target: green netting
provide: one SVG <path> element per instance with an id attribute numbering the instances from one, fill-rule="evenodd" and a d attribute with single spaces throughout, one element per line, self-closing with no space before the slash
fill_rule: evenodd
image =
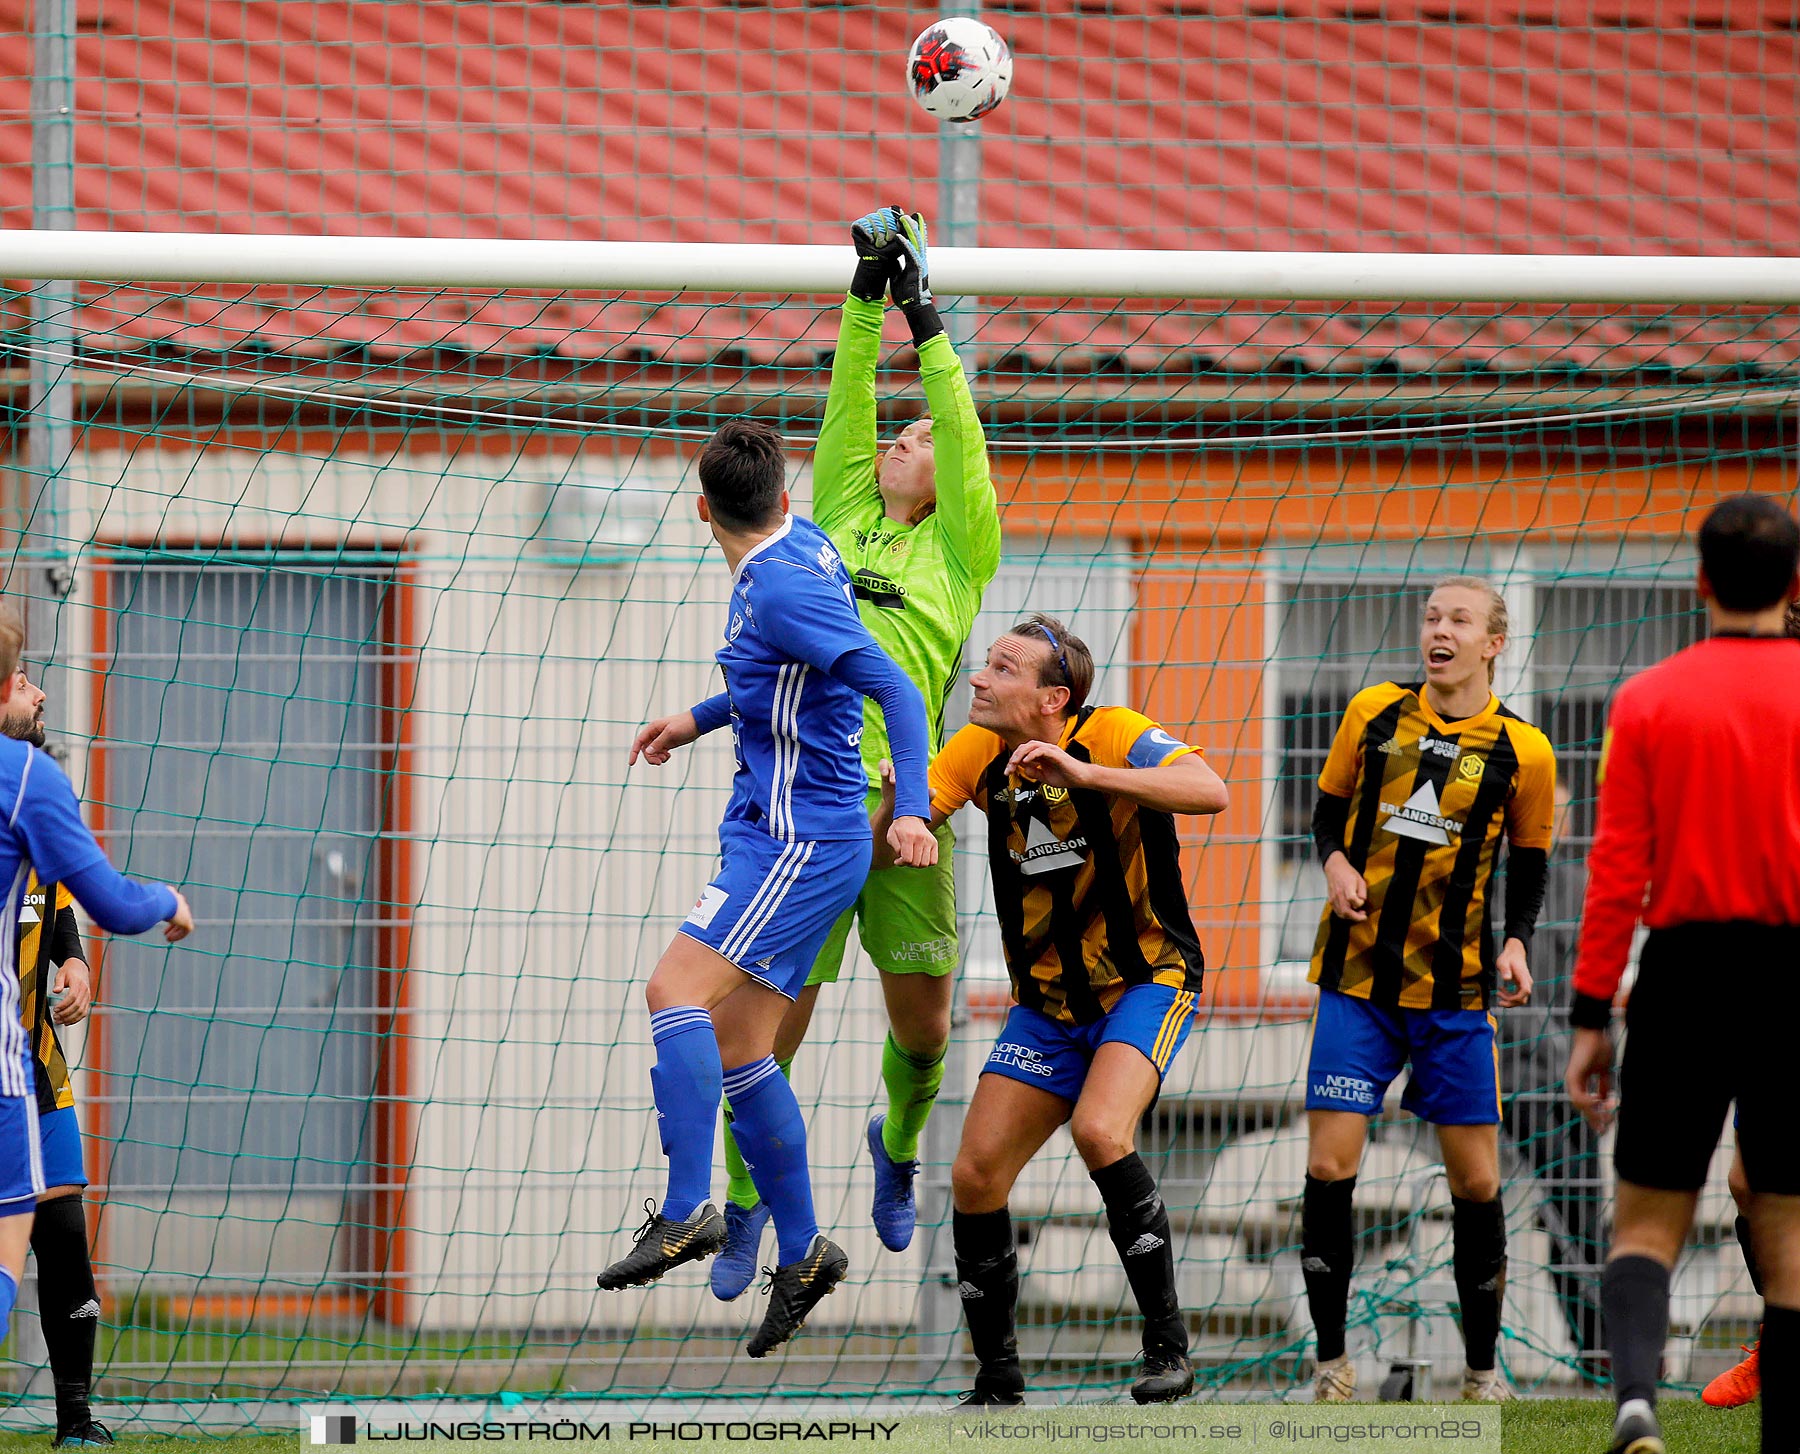
<path id="1" fill-rule="evenodd" d="M 691 509 L 693 444 L 722 419 L 754 411 L 791 436 L 801 505 L 835 324 L 830 299 L 129 284 L 0 293 L 12 450 L 6 477 L 8 592 L 25 603 L 56 737 L 118 862 L 189 886 L 203 929 L 181 950 L 109 942 L 76 1083 L 96 1186 L 103 1407 L 240 1401 L 247 1418 L 325 1394 L 942 1395 L 969 1378 L 946 1242 L 948 1161 L 1005 989 L 980 861 L 963 864 L 965 962 L 950 1079 L 926 1143 L 920 1236 L 905 1257 L 875 1251 L 861 1132 L 877 1100 L 882 1011 L 867 963 L 826 996 L 798 1066 L 822 1219 L 852 1251 L 853 1278 L 773 1367 L 741 1356 L 756 1299 L 721 1308 L 691 1272 L 644 1296 L 598 1296 L 591 1285 L 660 1184 L 640 983 L 711 868 L 729 763 L 717 744 L 628 775 L 623 753 L 637 723 L 707 692 L 725 582 Z M 1142 1138 L 1173 1217 L 1202 1386 L 1236 1397 L 1288 1394 L 1311 1356 L 1297 1258 L 1308 952 L 1323 897 L 1306 827 L 1312 781 L 1348 696 L 1406 665 L 1419 589 L 1448 569 L 1494 574 L 1518 624 L 1500 686 L 1557 744 L 1568 812 L 1537 955 L 1541 1008 L 1504 1017 L 1510 1271 L 1503 1363 L 1521 1388 L 1578 1387 L 1611 1172 L 1560 1096 L 1560 1032 L 1605 701 L 1619 679 L 1695 636 L 1690 526 L 1719 494 L 1751 487 L 1793 498 L 1800 321 L 1791 309 L 984 300 L 954 313 L 1000 481 L 1006 553 L 975 646 L 1026 605 L 1063 614 L 1097 650 L 1100 698 L 1140 706 L 1207 750 L 1234 790 L 1231 812 L 1185 838 L 1193 908 L 1215 974 L 1209 1006 Z M 900 57 L 926 14 L 864 5 L 108 4 L 70 16 L 70 108 L 71 154 L 40 159 L 42 222 L 108 229 L 782 242 L 841 242 L 844 220 L 885 199 L 959 208 L 953 238 L 996 245 L 1765 254 L 1792 249 L 1800 36 L 1703 4 L 1682 25 L 1651 24 L 1638 6 L 1514 6 L 1483 24 L 1404 4 L 990 8 L 1020 58 L 1013 97 L 953 159 L 899 89 Z M 1069 1399 L 1117 1395 L 1136 1350 L 1135 1319 L 1086 1174 L 1058 1137 L 1019 1184 L 1025 1354 L 1034 1387 Z M 1408 1353 L 1457 1369 L 1446 1195 L 1428 1146 L 1400 1116 L 1381 1122 L 1361 1179 L 1352 1347 L 1370 1371 Z M 1676 1281 L 1672 1377 L 1691 1380 L 1756 1317 L 1720 1180 Z M 882 385 L 885 428 L 914 417 L 921 398 L 896 325 Z M 19 79 L 0 84 L 0 140 L 24 158 L 34 111 Z M 0 18 L 8 76 L 33 72 L 23 6 Z M 38 418 L 74 426 L 28 437 L 32 368 L 67 387 Z M 14 1342 L 30 1412 L 47 1408 L 26 1319 Z M 33 217 L 19 164 L 0 185 L 8 228 Z"/>
<path id="2" fill-rule="evenodd" d="M 98 1172 L 106 1396 L 115 1400 L 523 1390 L 597 1394 L 948 1393 L 968 1378 L 948 1264 L 946 1179 L 962 1108 L 1006 995 L 981 862 L 966 863 L 961 1012 L 946 1094 L 927 1138 L 920 1237 L 906 1256 L 876 1252 L 860 1130 L 879 1102 L 880 1001 L 868 965 L 826 996 L 797 1066 L 823 1220 L 852 1249 L 853 1276 L 772 1371 L 738 1351 L 757 1299 L 720 1306 L 691 1271 L 643 1295 L 596 1295 L 591 1283 L 660 1184 L 639 984 L 711 869 L 729 754 L 705 744 L 662 771 L 625 771 L 624 750 L 639 720 L 707 694 L 726 578 L 691 509 L 693 442 L 719 420 L 751 407 L 781 422 L 803 467 L 825 383 L 817 355 L 730 374 L 713 362 L 541 379 L 542 361 L 311 359 L 229 345 L 204 360 L 77 329 L 77 445 L 55 484 L 16 470 L 11 588 L 33 599 L 33 652 L 53 692 L 50 715 L 109 846 L 133 872 L 187 884 L 203 926 L 189 947 L 110 942 L 79 1092 Z M 1446 570 L 1478 569 L 1502 581 L 1518 624 L 1500 687 L 1558 745 L 1569 813 L 1537 962 L 1542 1008 L 1505 1016 L 1510 1273 L 1504 1362 L 1521 1386 L 1566 1386 L 1594 1336 L 1594 1278 L 1610 1172 L 1560 1097 L 1561 1039 L 1548 1007 L 1564 1003 L 1604 698 L 1625 674 L 1695 637 L 1688 527 L 1719 493 L 1749 487 L 1794 494 L 1790 377 L 1508 374 L 1456 392 L 1349 373 L 1300 397 L 1268 375 L 1096 376 L 996 359 L 976 379 L 1002 497 L 1007 553 L 972 640 L 978 649 L 1023 606 L 1064 614 L 1097 651 L 1101 699 L 1139 704 L 1209 751 L 1235 792 L 1232 810 L 1186 840 L 1192 904 L 1216 974 L 1211 1006 L 1142 1135 L 1179 1230 L 1181 1283 L 1206 1384 L 1235 1395 L 1295 1388 L 1309 1348 L 1296 1255 L 1309 949 L 1323 894 L 1305 825 L 1318 764 L 1350 693 L 1409 666 L 1421 586 Z M 1117 1391 L 1137 1344 L 1127 1292 L 1086 1174 L 1060 1135 L 1026 1173 L 1012 1201 L 1024 1248 L 1024 1340 L 1035 1386 L 1074 1396 Z M 1369 1358 L 1456 1358 L 1446 1194 L 1430 1148 L 1399 1114 L 1379 1126 L 1357 1193 L 1365 1259 L 1355 1287 L 1353 1344 Z M 1793 341 L 1786 313 L 1499 309 L 1526 342 L 1623 334 Z M 1682 1336 L 1724 1344 L 1752 1312 L 1721 1190 L 1710 1196 L 1675 1303 Z M 747 349 L 776 316 L 794 333 L 832 323 L 829 303 L 734 299 L 684 305 L 682 332 L 629 334 L 629 347 L 659 355 L 735 324 Z M 1133 316 L 1206 333 L 1228 309 L 1028 305 L 1087 331 Z M 1368 306 L 1267 315 L 1365 340 L 1406 314 Z M 903 422 L 920 408 L 910 349 L 894 344 L 881 375 L 887 416 Z M 363 314 L 477 306 L 464 294 L 383 292 L 340 299 Z M 491 303 L 543 320 L 595 300 L 509 297 Z M 1010 303 L 988 301 L 964 350 L 975 360 Z M 96 288 L 76 316 L 136 295 Z"/>

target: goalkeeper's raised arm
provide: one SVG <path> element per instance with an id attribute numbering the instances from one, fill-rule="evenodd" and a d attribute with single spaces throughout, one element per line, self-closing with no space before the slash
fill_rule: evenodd
<path id="1" fill-rule="evenodd" d="M 872 546 L 891 554 L 900 533 L 933 521 L 940 536 L 939 562 L 976 604 L 997 569 L 1001 544 L 997 505 L 982 429 L 961 363 L 944 329 L 930 290 L 925 219 L 889 206 L 866 215 L 851 227 L 859 261 L 843 309 L 826 411 L 814 461 L 814 517 L 850 561 Z M 929 412 L 905 426 L 884 452 L 877 447 L 876 384 L 885 295 L 890 293 L 911 331 Z M 866 600 L 904 611 L 906 598 L 883 590 L 881 563 L 874 560 L 858 594 Z M 881 753 L 865 753 L 873 781 Z"/>
<path id="2" fill-rule="evenodd" d="M 925 220 L 890 206 L 868 214 L 851 227 L 859 261 L 845 303 L 827 407 L 813 466 L 814 518 L 845 557 L 865 624 L 919 687 L 926 700 L 934 749 L 942 741 L 943 707 L 983 593 L 999 567 L 1000 526 L 982 427 L 960 362 L 930 296 Z M 912 331 L 929 413 L 907 424 L 884 450 L 877 443 L 876 379 L 885 294 L 891 294 Z M 870 710 L 862 753 L 872 789 L 879 784 L 878 763 L 889 754 L 879 710 Z"/>
<path id="3" fill-rule="evenodd" d="M 999 567 L 1000 527 L 982 430 L 963 371 L 931 300 L 924 219 L 890 206 L 872 211 L 851 226 L 858 259 L 847 297 L 813 472 L 813 516 L 844 560 L 862 622 L 924 697 L 932 751 L 942 743 L 945 706 L 985 589 Z M 940 826 L 936 866 L 872 871 L 825 943 L 777 1040 L 776 1059 L 785 1066 L 805 1035 L 820 984 L 836 981 L 854 920 L 865 949 L 881 974 L 891 1028 L 881 1061 L 887 1108 L 868 1127 L 875 1182 L 872 1218 L 886 1247 L 903 1250 L 913 1235 L 918 1140 L 938 1091 L 949 1034 L 951 974 L 958 960 L 952 832 Z M 910 326 L 930 414 L 909 422 L 883 450 L 878 443 L 876 384 L 886 297 L 892 299 Z M 731 1299 L 750 1286 L 766 1213 L 728 1135 L 732 1184 L 726 1214 L 729 1242 L 714 1266 L 714 1294 Z M 879 805 L 880 762 L 891 755 L 887 723 L 879 703 L 865 705 L 861 752 L 873 810 Z"/>

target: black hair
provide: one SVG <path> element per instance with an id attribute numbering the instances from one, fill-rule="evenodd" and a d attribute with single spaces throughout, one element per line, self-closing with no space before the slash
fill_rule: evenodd
<path id="1" fill-rule="evenodd" d="M 1788 595 L 1800 566 L 1800 520 L 1771 496 L 1743 493 L 1724 500 L 1714 507 L 1700 527 L 1698 541 L 1702 566 L 1715 599 L 1724 609 L 1740 612 L 1761 611 L 1781 603 Z"/>
<path id="2" fill-rule="evenodd" d="M 786 464 L 782 436 L 772 426 L 757 420 L 740 419 L 724 423 L 701 448 L 697 463 L 700 484 L 713 516 L 726 531 L 744 531 L 768 528 L 778 522 L 781 514 L 780 498 L 785 485 Z"/>

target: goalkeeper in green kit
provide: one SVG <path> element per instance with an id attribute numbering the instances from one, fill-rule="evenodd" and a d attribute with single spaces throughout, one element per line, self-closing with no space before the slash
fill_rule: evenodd
<path id="1" fill-rule="evenodd" d="M 852 579 L 861 617 L 877 641 L 920 689 L 929 715 L 932 751 L 942 745 L 945 705 L 985 590 L 999 567 L 1000 527 L 983 434 L 960 362 L 939 320 L 928 286 L 925 220 L 891 206 L 866 215 L 851 228 L 859 259 L 843 310 L 826 411 L 813 464 L 813 518 L 840 552 Z M 875 1180 L 873 1221 L 885 1247 L 904 1251 L 914 1235 L 918 1142 L 941 1083 L 950 1029 L 952 979 L 958 952 L 951 830 L 939 829 L 939 859 L 932 869 L 901 867 L 872 870 L 856 903 L 837 923 L 777 1037 L 775 1055 L 785 1073 L 807 1029 L 820 985 L 837 980 L 854 918 L 862 944 L 879 970 L 890 1027 L 881 1058 L 888 1110 L 872 1119 L 867 1133 Z M 884 452 L 878 449 L 875 383 L 886 294 L 902 310 L 911 330 L 930 414 L 907 425 Z M 726 1150 L 729 1178 L 726 1245 L 712 1265 L 714 1295 L 728 1301 L 746 1291 L 755 1274 L 762 1233 L 769 1220 L 727 1126 Z M 872 811 L 880 802 L 879 763 L 889 755 L 887 730 L 878 706 L 866 708 L 861 746 Z"/>

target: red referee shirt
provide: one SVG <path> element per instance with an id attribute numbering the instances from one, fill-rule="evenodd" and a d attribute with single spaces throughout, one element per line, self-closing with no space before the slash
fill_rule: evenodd
<path id="1" fill-rule="evenodd" d="M 1725 636 L 1690 647 L 1628 681 L 1614 694 L 1602 756 L 1596 837 L 1588 863 L 1589 877 L 1575 972 L 1576 1023 L 1605 1023 L 1598 1009 L 1610 1006 L 1624 972 L 1637 919 L 1656 929 L 1692 922 L 1733 920 L 1800 926 L 1800 639 Z"/>

